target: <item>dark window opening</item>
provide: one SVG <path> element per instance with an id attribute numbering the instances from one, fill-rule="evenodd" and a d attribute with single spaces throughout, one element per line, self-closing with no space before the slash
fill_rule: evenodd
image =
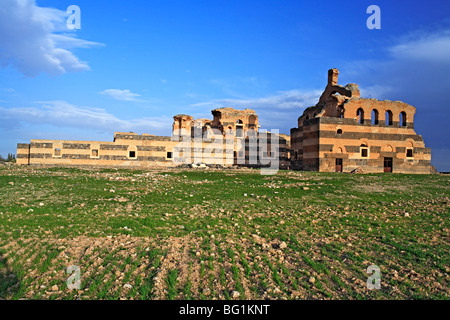
<path id="1" fill-rule="evenodd" d="M 385 121 L 386 126 L 392 126 L 393 124 L 393 115 L 391 111 L 389 110 L 387 110 L 385 115 L 385 119 L 386 123 Z"/>
<path id="2" fill-rule="evenodd" d="M 167 157 L 168 159 L 172 159 L 172 152 L 167 152 Z"/>
<path id="3" fill-rule="evenodd" d="M 393 158 L 391 157 L 385 157 L 384 160 L 384 172 L 392 172 L 393 170 Z"/>
<path id="4" fill-rule="evenodd" d="M 366 148 L 361 148 L 361 157 L 368 157 L 368 149 Z"/>
<path id="5" fill-rule="evenodd" d="M 129 158 L 135 158 L 136 156 L 136 152 L 134 151 L 129 151 Z"/>
<path id="6" fill-rule="evenodd" d="M 406 122 L 407 116 L 406 118 L 406 114 L 404 111 L 400 113 L 399 118 L 400 126 L 406 126 Z"/>
<path id="7" fill-rule="evenodd" d="M 342 134 L 342 129 L 338 129 L 337 132 L 337 134 L 340 134 L 338 135 Z"/>
<path id="8" fill-rule="evenodd" d="M 407 151 L 406 156 L 409 157 L 413 157 L 413 149 L 407 149 Z"/>
<path id="9" fill-rule="evenodd" d="M 378 125 L 379 123 L 378 117 L 379 115 L 378 111 L 375 108 L 373 111 L 372 109 L 371 120 L 371 124 L 374 125 Z"/>
<path id="10" fill-rule="evenodd" d="M 358 123 L 363 124 L 364 122 L 364 110 L 360 108 L 357 111 Z"/>

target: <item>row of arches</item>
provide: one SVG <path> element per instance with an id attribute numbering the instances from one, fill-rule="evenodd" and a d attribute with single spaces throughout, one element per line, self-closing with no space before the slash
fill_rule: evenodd
<path id="1" fill-rule="evenodd" d="M 373 109 L 371 113 L 371 117 L 370 120 L 372 125 L 378 125 L 379 123 L 379 113 L 377 109 Z M 387 110 L 385 113 L 385 125 L 388 126 L 392 126 L 393 124 L 393 114 L 391 110 Z M 402 128 L 407 126 L 407 116 L 406 112 L 403 111 L 399 113 L 399 124 Z M 358 123 L 363 124 L 365 123 L 364 110 L 361 108 L 359 108 L 356 113 Z"/>

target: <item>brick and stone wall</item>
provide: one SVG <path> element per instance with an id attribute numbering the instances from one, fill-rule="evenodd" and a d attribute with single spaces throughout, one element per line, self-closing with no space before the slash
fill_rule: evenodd
<path id="1" fill-rule="evenodd" d="M 365 172 L 383 172 L 388 171 L 400 173 L 431 173 L 431 150 L 426 147 L 422 137 L 414 131 L 414 123 L 415 107 L 403 102 L 360 98 L 357 84 L 351 84 L 344 87 L 337 85 L 338 69 L 330 69 L 328 76 L 328 84 L 317 105 L 306 109 L 298 120 L 298 128 L 291 128 L 291 161 L 293 169 L 331 172 L 340 170 L 347 172 L 360 168 Z"/>

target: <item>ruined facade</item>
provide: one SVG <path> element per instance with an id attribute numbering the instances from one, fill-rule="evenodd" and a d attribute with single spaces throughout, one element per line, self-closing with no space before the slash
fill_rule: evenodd
<path id="1" fill-rule="evenodd" d="M 431 172 L 431 150 L 426 148 L 422 137 L 414 131 L 414 121 L 415 108 L 405 102 L 361 98 L 358 86 L 354 83 L 343 86 L 337 84 L 339 71 L 331 68 L 328 72 L 328 83 L 317 104 L 306 109 L 298 119 L 298 127 L 291 129 L 291 169 L 328 172 L 340 171 L 349 172 L 360 168 L 365 172 L 427 173 Z"/>
<path id="2" fill-rule="evenodd" d="M 229 133 L 230 134 L 234 134 L 236 138 L 240 138 L 257 133 L 259 128 L 258 117 L 254 110 L 249 109 L 239 110 L 227 107 L 229 108 L 221 108 L 212 110 L 213 120 L 205 119 L 193 119 L 191 116 L 182 114 L 174 116 L 173 135 L 180 135 L 181 130 L 184 130 L 190 133 L 193 138 L 195 129 L 201 129 L 202 133 L 213 130 L 219 131 L 223 134 Z"/>
<path id="3" fill-rule="evenodd" d="M 415 108 L 405 102 L 361 98 L 357 84 L 338 85 L 338 69 L 330 69 L 328 73 L 328 83 L 317 104 L 306 109 L 298 119 L 297 127 L 290 130 L 290 135 L 261 132 L 257 114 L 252 109 L 238 110 L 231 108 L 220 108 L 212 110 L 213 119 L 194 119 L 191 115 L 180 114 L 173 117 L 172 136 L 157 136 L 146 134 L 115 132 L 113 142 L 51 140 L 33 140 L 29 143 L 19 143 L 17 147 L 17 164 L 79 165 L 146 168 L 173 166 L 182 163 L 203 163 L 211 165 L 265 167 L 275 163 L 278 169 L 287 169 L 330 172 L 350 172 L 356 169 L 368 172 L 431 173 L 431 150 L 425 147 L 422 137 L 414 131 L 414 121 Z"/>
<path id="4" fill-rule="evenodd" d="M 285 169 L 289 168 L 289 135 L 267 133 L 260 134 L 257 114 L 251 109 L 239 110 L 231 108 L 220 108 L 212 111 L 213 119 L 195 119 L 188 115 L 178 115 L 174 116 L 172 136 L 158 136 L 146 134 L 115 132 L 113 142 L 56 140 L 40 140 L 34 139 L 27 143 L 18 143 L 17 148 L 17 164 L 28 164 L 69 165 L 110 167 L 138 167 L 142 168 L 159 167 L 167 167 L 182 164 L 203 163 L 208 165 L 264 167 L 268 165 L 266 160 L 276 159 L 277 168 Z M 254 148 L 253 159 L 251 149 L 251 141 L 255 141 Z M 272 141 L 276 141 L 276 146 L 272 145 Z M 264 150 L 260 149 L 264 141 Z"/>

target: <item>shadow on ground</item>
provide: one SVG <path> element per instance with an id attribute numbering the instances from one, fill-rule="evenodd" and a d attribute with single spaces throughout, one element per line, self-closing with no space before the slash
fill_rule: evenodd
<path id="1" fill-rule="evenodd" d="M 7 258 L 0 254 L 0 299 L 9 299 L 7 300 L 18 298 L 17 295 L 20 285 L 20 280 L 17 276 L 12 270 L 8 262 Z"/>

